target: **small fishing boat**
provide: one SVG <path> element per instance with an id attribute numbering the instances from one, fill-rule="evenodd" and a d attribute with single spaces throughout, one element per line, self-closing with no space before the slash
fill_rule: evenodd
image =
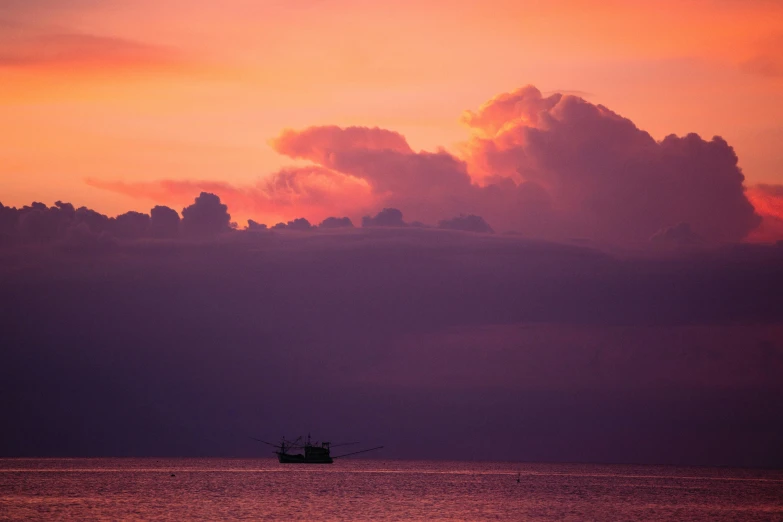
<path id="1" fill-rule="evenodd" d="M 312 442 L 309 433 L 305 443 L 301 443 L 302 437 L 301 436 L 290 442 L 283 437 L 279 443 L 275 444 L 252 437 L 256 441 L 266 444 L 275 448 L 274 452 L 278 457 L 279 462 L 283 464 L 299 463 L 304 464 L 329 464 L 333 463 L 333 459 L 346 457 L 383 448 L 382 446 L 362 450 L 336 456 L 331 456 L 331 448 L 336 447 L 357 444 L 359 442 L 353 442 L 333 444 L 329 442 Z"/>

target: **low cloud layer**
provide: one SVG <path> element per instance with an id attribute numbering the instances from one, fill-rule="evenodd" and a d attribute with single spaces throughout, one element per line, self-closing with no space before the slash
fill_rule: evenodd
<path id="1" fill-rule="evenodd" d="M 451 219 L 439 221 L 438 227 L 444 229 L 459 230 L 472 232 L 485 233 L 491 233 L 494 231 L 481 216 L 471 215 L 463 215 Z"/>
<path id="2" fill-rule="evenodd" d="M 0 204 L 0 246 L 11 246 L 54 243 L 68 241 L 74 231 L 80 237 L 84 238 L 85 234 L 117 240 L 137 240 L 145 238 L 166 239 L 202 239 L 215 238 L 236 229 L 236 224 L 232 222 L 226 205 L 221 203 L 220 198 L 213 194 L 202 192 L 193 203 L 182 209 L 182 219 L 176 210 L 163 206 L 156 206 L 147 214 L 131 211 L 115 217 L 109 217 L 85 207 L 76 208 L 71 204 L 58 201 L 51 208 L 38 201 L 18 209 Z"/>
<path id="3" fill-rule="evenodd" d="M 781 465 L 783 345 L 782 247 L 745 245 L 692 253 L 678 250 L 650 257 L 620 257 L 589 248 L 527 240 L 514 236 L 417 227 L 349 227 L 327 230 L 236 231 L 199 240 L 119 240 L 92 232 L 86 215 L 59 242 L 26 244 L 0 250 L 0 377 L 5 388 L 0 410 L 9 428 L 0 431 L 2 455 L 267 455 L 247 437 L 310 431 L 333 438 L 354 436 L 384 444 L 389 458 L 463 458 L 645 462 L 692 464 Z M 219 205 L 207 205 L 215 222 L 226 223 Z"/>
<path id="4" fill-rule="evenodd" d="M 211 240 L 220 238 L 230 240 L 243 232 L 293 231 L 304 232 L 314 232 L 321 230 L 355 228 L 350 217 L 328 216 L 316 226 L 304 217 L 269 225 L 251 219 L 241 231 L 232 219 L 227 207 L 217 195 L 203 191 L 191 204 L 182 209 L 182 216 L 172 208 L 161 206 L 152 207 L 150 214 L 131 211 L 112 218 L 85 207 L 76 208 L 71 204 L 58 201 L 51 208 L 39 202 L 20 208 L 6 207 L 0 203 L 0 247 L 23 247 L 28 245 L 69 244 L 73 246 L 86 243 L 88 236 L 107 245 L 119 241 L 129 241 L 149 239 L 164 240 Z M 385 208 L 373 216 L 363 216 L 361 226 L 367 228 L 381 227 L 394 228 L 429 228 L 426 224 L 416 221 L 406 222 L 401 211 L 395 208 Z M 464 215 L 441 221 L 438 228 L 451 230 L 484 233 L 493 233 L 492 229 L 480 216 Z M 72 241 L 73 237 L 81 238 L 76 242 Z"/>
<path id="5" fill-rule="evenodd" d="M 276 151 L 293 159 L 310 161 L 313 166 L 284 169 L 254 187 L 238 187 L 215 181 L 168 181 L 144 183 L 125 183 L 90 180 L 91 185 L 130 195 L 163 201 L 173 198 L 192 197 L 200 190 L 216 193 L 244 215 L 255 213 L 303 217 L 314 223 L 334 215 L 347 215 L 354 221 L 388 207 L 401 210 L 409 219 L 433 225 L 460 215 L 480 215 L 495 231 L 520 233 L 528 237 L 559 240 L 579 238 L 610 244 L 644 244 L 661 231 L 684 225 L 706 245 L 761 238 L 774 239 L 778 229 L 765 224 L 763 234 L 758 233 L 763 219 L 749 198 L 734 150 L 720 136 L 707 140 L 693 133 L 682 137 L 671 135 L 658 142 L 632 122 L 601 105 L 595 105 L 575 95 L 557 93 L 545 97 L 533 85 L 496 96 L 475 111 L 467 111 L 461 119 L 473 133 L 458 157 L 444 150 L 432 152 L 413 150 L 401 134 L 380 128 L 323 126 L 286 130 L 269 143 Z"/>

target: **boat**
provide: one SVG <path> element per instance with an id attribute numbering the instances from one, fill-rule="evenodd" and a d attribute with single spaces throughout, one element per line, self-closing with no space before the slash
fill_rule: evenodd
<path id="1" fill-rule="evenodd" d="M 384 448 L 380 446 L 337 456 L 331 456 L 331 448 L 341 446 L 357 444 L 359 442 L 353 442 L 333 444 L 329 442 L 313 442 L 309 433 L 305 443 L 301 443 L 302 437 L 301 436 L 292 441 L 286 440 L 284 436 L 279 443 L 275 444 L 253 437 L 253 439 L 273 447 L 277 450 L 273 452 L 278 456 L 279 463 L 284 464 L 290 464 L 294 463 L 305 464 L 332 464 L 335 458 L 341 458 Z"/>

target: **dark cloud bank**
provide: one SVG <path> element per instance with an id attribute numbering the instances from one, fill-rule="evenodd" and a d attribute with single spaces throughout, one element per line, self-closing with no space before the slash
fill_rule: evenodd
<path id="1" fill-rule="evenodd" d="M 776 186 L 757 189 L 751 206 L 733 150 L 719 137 L 707 142 L 694 135 L 657 142 L 627 119 L 573 96 L 548 96 L 530 87 L 497 97 L 463 118 L 476 132 L 461 160 L 445 152 L 413 152 L 401 135 L 384 129 L 321 127 L 285 132 L 272 144 L 283 154 L 312 161 L 328 179 L 357 178 L 380 206 L 356 217 L 330 202 L 332 216 L 315 223 L 301 217 L 272 225 L 252 221 L 240 231 L 219 196 L 205 191 L 180 212 L 162 206 L 112 217 L 65 203 L 0 209 L 0 416 L 0 453 L 5 456 L 142 455 L 269 456 L 248 435 L 272 438 L 310 431 L 320 437 L 385 444 L 384 457 L 783 466 L 783 243 L 740 244 L 765 218 L 764 238 L 775 238 L 780 200 Z M 293 185 L 311 206 L 325 202 L 326 192 L 305 190 L 292 169 L 290 183 L 245 194 L 271 204 Z M 472 181 L 467 168 L 486 177 L 482 186 Z M 116 185 L 131 194 L 133 184 Z"/>
<path id="2" fill-rule="evenodd" d="M 39 202 L 21 208 L 7 207 L 0 203 L 0 246 L 24 246 L 49 244 L 65 248 L 110 247 L 120 240 L 163 239 L 176 240 L 197 240 L 212 239 L 228 234 L 237 234 L 237 224 L 232 221 L 227 207 L 216 194 L 202 192 L 192 204 L 182 209 L 182 216 L 174 209 L 163 206 L 155 206 L 148 214 L 132 211 L 111 218 L 85 207 L 75 208 L 72 204 L 58 201 L 51 207 Z M 249 219 L 243 232 L 257 232 L 275 230 L 288 230 L 304 232 L 326 229 L 355 228 L 349 217 L 328 217 L 316 226 L 303 217 L 270 226 Z M 374 216 L 363 216 L 362 227 L 411 227 L 428 228 L 421 222 L 407 223 L 403 218 L 402 212 L 394 208 L 384 208 Z M 451 219 L 439 221 L 437 228 L 482 233 L 493 233 L 492 228 L 478 215 L 460 215 Z"/>
<path id="3" fill-rule="evenodd" d="M 783 245 L 740 245 L 709 249 L 698 247 L 633 255 L 491 233 L 479 216 L 461 216 L 435 227 L 411 226 L 396 209 L 386 209 L 355 228 L 347 219 L 326 220 L 318 226 L 295 221 L 275 230 L 256 224 L 241 231 L 233 229 L 226 207 L 213 195 L 203 194 L 181 214 L 160 206 L 148 214 L 128 213 L 113 219 L 66 204 L 1 210 L 5 246 L 0 249 L 0 310 L 2 455 L 268 455 L 247 436 L 271 437 L 308 431 L 336 439 L 359 439 L 386 444 L 385 457 L 634 462 L 783 466 L 783 320 Z M 666 234 L 690 239 L 689 229 L 679 226 Z"/>

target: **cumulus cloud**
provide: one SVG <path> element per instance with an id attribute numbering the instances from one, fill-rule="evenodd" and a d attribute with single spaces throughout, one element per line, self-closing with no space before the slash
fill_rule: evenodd
<path id="1" fill-rule="evenodd" d="M 246 230 L 253 232 L 261 232 L 269 230 L 266 224 L 259 223 L 251 219 L 249 219 L 247 223 Z"/>
<path id="2" fill-rule="evenodd" d="M 231 230 L 230 222 L 231 218 L 227 205 L 221 203 L 220 198 L 216 195 L 204 192 L 202 192 L 196 199 L 193 204 L 183 209 L 182 214 L 182 228 L 183 234 L 193 237 L 213 237 Z"/>
<path id="3" fill-rule="evenodd" d="M 447 152 L 413 152 L 399 135 L 370 128 L 313 127 L 300 131 L 286 130 L 273 144 L 277 151 L 295 158 L 308 159 L 324 167 L 365 180 L 384 202 L 426 221 L 437 222 L 452 213 L 481 214 L 504 230 L 517 230 L 533 236 L 554 238 L 585 237 L 612 243 L 643 242 L 671 223 L 686 222 L 708 242 L 738 241 L 760 223 L 744 193 L 743 176 L 732 148 L 719 137 L 706 142 L 694 133 L 683 137 L 669 136 L 659 143 L 631 122 L 601 105 L 595 105 L 573 95 L 554 94 L 545 97 L 533 86 L 502 94 L 483 105 L 477 112 L 466 112 L 462 120 L 477 133 L 465 148 L 465 162 Z"/>
<path id="4" fill-rule="evenodd" d="M 110 228 L 113 220 L 107 216 L 86 207 L 81 207 L 76 210 L 74 218 L 76 222 L 85 224 L 92 232 L 97 234 L 108 231 Z"/>
<path id="5" fill-rule="evenodd" d="M 192 204 L 183 209 L 184 220 L 171 208 L 158 205 L 151 209 L 150 214 L 130 211 L 111 218 L 87 207 L 74 208 L 72 204 L 58 201 L 51 207 L 39 202 L 19 208 L 0 206 L 0 245 L 8 246 L 32 243 L 44 244 L 58 241 L 67 246 L 84 246 L 97 237 L 106 245 L 110 239 L 133 240 L 145 238 L 166 239 L 177 239 L 182 235 L 191 238 L 203 238 L 214 237 L 234 230 L 235 225 L 231 223 L 227 208 L 215 194 L 201 193 Z"/>
<path id="6" fill-rule="evenodd" d="M 402 212 L 395 208 L 385 208 L 374 216 L 364 216 L 362 220 L 362 227 L 405 227 L 409 225 L 404 221 Z"/>
<path id="7" fill-rule="evenodd" d="M 272 144 L 276 151 L 294 158 L 310 160 L 325 168 L 343 173 L 365 181 L 377 199 L 394 206 L 398 201 L 419 220 L 434 222 L 446 212 L 452 213 L 455 206 L 470 205 L 472 190 L 471 183 L 465 163 L 445 151 L 414 153 L 399 134 L 375 128 L 359 127 L 342 128 L 330 126 L 326 127 L 311 127 L 301 131 L 285 130 Z"/>
<path id="8" fill-rule="evenodd" d="M 18 213 L 16 209 L 12 207 L 6 207 L 0 201 L 0 236 L 3 242 L 8 242 L 16 232 L 18 219 Z"/>
<path id="9" fill-rule="evenodd" d="M 150 230 L 153 237 L 160 238 L 174 238 L 178 236 L 180 223 L 180 216 L 174 209 L 164 206 L 157 205 L 151 209 L 150 218 Z"/>
<path id="10" fill-rule="evenodd" d="M 438 228 L 447 229 L 473 232 L 484 233 L 493 233 L 493 229 L 489 225 L 481 216 L 471 215 L 462 215 L 446 220 L 439 221 Z"/>
<path id="11" fill-rule="evenodd" d="M 283 169 L 259 183 L 259 190 L 266 200 L 256 208 L 263 211 L 316 211 L 344 206 L 350 208 L 354 205 L 361 205 L 370 198 L 369 189 L 366 183 L 355 177 L 317 166 Z M 342 203 L 338 202 L 343 198 Z"/>
<path id="12" fill-rule="evenodd" d="M 319 228 L 353 228 L 353 224 L 350 218 L 346 217 L 339 218 L 337 217 L 328 217 L 319 224 Z"/>
<path id="13" fill-rule="evenodd" d="M 370 151 L 390 151 L 405 154 L 413 153 L 404 137 L 400 134 L 386 129 L 361 127 L 356 126 L 344 128 L 336 126 L 318 126 L 299 131 L 291 129 L 284 130 L 278 137 L 272 140 L 271 144 L 275 150 L 292 158 L 303 159 L 308 159 L 320 164 L 326 164 L 331 162 L 335 159 L 333 155 L 357 150 Z"/>
<path id="14" fill-rule="evenodd" d="M 693 133 L 680 137 L 671 135 L 658 142 L 627 118 L 572 94 L 557 93 L 545 96 L 531 85 L 494 97 L 475 111 L 467 111 L 461 119 L 473 132 L 458 156 L 443 150 L 433 152 L 412 150 L 402 135 L 389 130 L 367 127 L 316 126 L 299 130 L 287 129 L 270 142 L 275 151 L 295 159 L 311 161 L 313 165 L 282 170 L 252 186 L 240 187 L 220 181 L 168 181 L 129 184 L 91 180 L 90 184 L 125 194 L 159 200 L 191 198 L 199 191 L 215 192 L 242 215 L 261 214 L 282 222 L 301 215 L 314 222 L 337 214 L 357 219 L 381 208 L 397 208 L 413 220 L 433 224 L 457 215 L 479 215 L 500 232 L 517 232 L 532 238 L 563 240 L 582 238 L 608 244 L 647 244 L 652 236 L 673 224 L 686 223 L 705 245 L 743 240 L 762 223 L 749 198 L 735 152 L 720 136 L 707 140 Z"/>
<path id="15" fill-rule="evenodd" d="M 648 238 L 667 224 L 686 221 L 697 234 L 712 242 L 742 240 L 760 221 L 744 194 L 743 176 L 732 148 L 718 136 L 707 142 L 693 133 L 683 137 L 671 135 L 659 143 L 627 119 L 600 105 L 594 105 L 578 97 L 554 95 L 544 99 L 532 86 L 493 99 L 476 114 L 463 119 L 485 135 L 473 138 L 469 146 L 469 162 L 480 174 L 505 177 L 519 181 L 534 182 L 547 192 L 563 232 L 612 242 L 635 241 Z"/>
<path id="16" fill-rule="evenodd" d="M 28 207 L 23 207 L 18 213 L 17 224 L 17 228 L 20 235 L 25 238 L 34 241 L 51 241 L 61 236 L 65 231 L 73 219 L 75 213 L 72 206 L 67 206 L 65 211 L 61 206 L 49 207 L 39 202 L 34 202 Z"/>
<path id="17" fill-rule="evenodd" d="M 130 211 L 116 217 L 112 228 L 115 236 L 119 238 L 137 238 L 146 236 L 149 229 L 151 220 L 150 215 L 134 211 Z"/>
<path id="18" fill-rule="evenodd" d="M 57 201 L 53 207 L 47 207 L 44 203 L 36 202 L 18 209 L 11 207 L 2 207 L 2 230 L 10 242 L 16 241 L 21 242 L 46 243 L 58 240 L 67 240 L 72 233 L 79 237 L 83 236 L 80 230 L 86 230 L 95 235 L 107 234 L 119 237 L 129 237 L 123 232 L 127 232 L 133 237 L 137 237 L 130 226 L 130 221 L 134 219 L 134 212 L 114 218 L 110 218 L 93 210 L 83 207 L 76 209 L 72 204 Z"/>
<path id="19" fill-rule="evenodd" d="M 309 231 L 315 227 L 305 218 L 296 218 L 296 219 L 289 221 L 286 223 L 281 222 L 274 225 L 273 229 L 283 229 L 303 231 Z"/>
<path id="20" fill-rule="evenodd" d="M 545 113 L 553 108 L 562 99 L 563 93 L 555 93 L 547 97 L 543 97 L 541 92 L 531 84 L 510 93 L 502 93 L 484 104 L 475 112 L 469 110 L 462 114 L 461 121 L 474 129 L 482 131 L 486 136 L 493 137 L 505 129 L 510 129 L 517 125 L 529 125 L 536 126 Z"/>

